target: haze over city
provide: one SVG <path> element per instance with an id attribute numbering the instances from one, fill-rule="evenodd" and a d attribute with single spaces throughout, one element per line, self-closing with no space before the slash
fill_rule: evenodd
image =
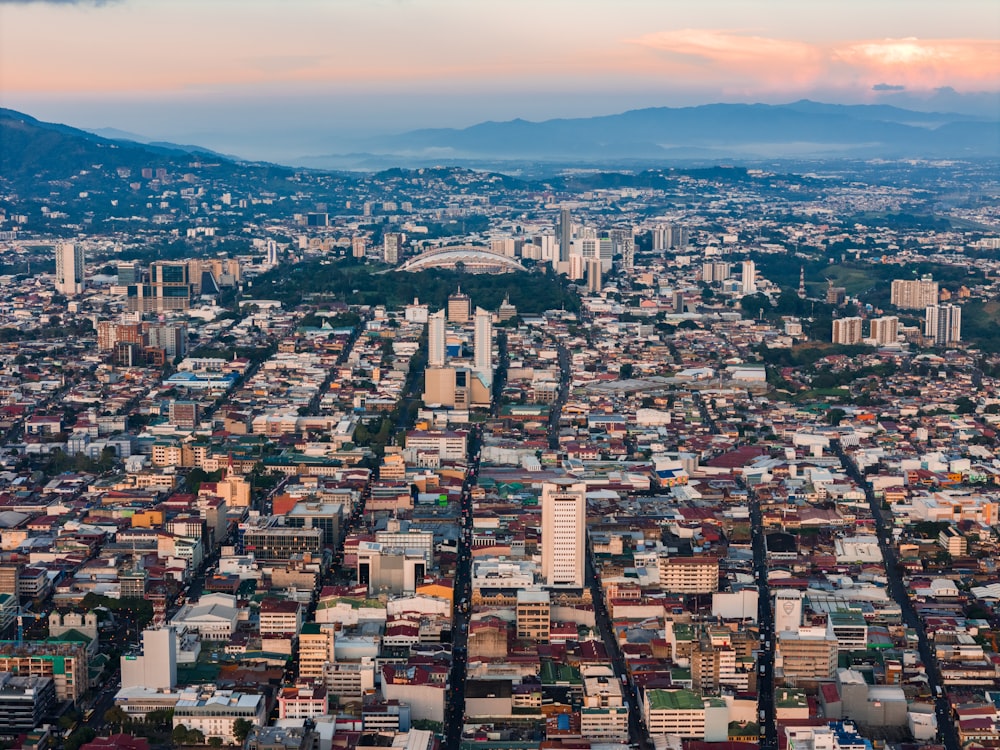
<path id="1" fill-rule="evenodd" d="M 559 0 L 490 3 L 453 0 L 308 0 L 229 2 L 131 0 L 0 2 L 0 105 L 87 129 L 113 128 L 153 139 L 195 144 L 247 158 L 279 160 L 345 149 L 353 138 L 430 127 L 465 127 L 482 121 L 606 115 L 636 108 L 730 102 L 784 103 L 803 98 L 836 103 L 889 103 L 911 108 L 996 116 L 1000 111 L 1000 10 L 992 0 L 842 1 L 686 2 Z"/>

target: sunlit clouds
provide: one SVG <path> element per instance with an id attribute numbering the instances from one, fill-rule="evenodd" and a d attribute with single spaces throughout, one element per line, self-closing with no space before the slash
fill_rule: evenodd
<path id="1" fill-rule="evenodd" d="M 838 88 L 852 87 L 885 90 L 884 81 L 893 81 L 890 90 L 906 89 L 929 90 L 944 86 L 969 89 L 995 88 L 1000 78 L 1000 42 L 975 39 L 954 39 L 942 40 L 913 38 L 853 41 L 832 45 L 821 45 L 722 30 L 685 29 L 650 33 L 629 41 L 652 52 L 644 64 L 647 69 L 700 75 L 703 81 L 756 86 L 765 91 L 798 90 L 807 87 Z"/>

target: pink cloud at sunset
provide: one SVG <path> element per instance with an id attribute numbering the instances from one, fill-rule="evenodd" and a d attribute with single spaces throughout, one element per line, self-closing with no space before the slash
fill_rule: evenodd
<path id="1" fill-rule="evenodd" d="M 654 53 L 656 57 L 639 63 L 641 67 L 699 76 L 704 81 L 719 80 L 759 86 L 766 90 L 792 89 L 807 86 L 871 86 L 887 80 L 917 90 L 928 90 L 942 86 L 977 89 L 986 86 L 992 89 L 1000 78 L 1000 44 L 993 40 L 971 39 L 919 39 L 915 38 L 851 41 L 828 45 L 760 36 L 727 30 L 683 29 L 650 33 L 628 41 Z"/>

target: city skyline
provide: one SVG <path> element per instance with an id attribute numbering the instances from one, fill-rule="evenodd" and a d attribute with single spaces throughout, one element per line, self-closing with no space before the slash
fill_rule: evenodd
<path id="1" fill-rule="evenodd" d="M 147 0 L 59 2 L 5 2 L 0 5 L 0 105 L 85 128 L 115 127 L 153 138 L 195 143 L 252 158 L 275 158 L 295 151 L 286 141 L 293 138 L 303 154 L 326 145 L 331 137 L 406 131 L 421 127 L 464 127 L 485 120 L 533 119 L 598 115 L 651 106 L 688 106 L 719 101 L 780 103 L 804 97 L 840 103 L 891 103 L 919 108 L 995 112 L 1000 71 L 1000 14 L 989 2 L 971 0 L 955 3 L 901 3 L 793 3 L 777 0 L 765 5 L 729 2 L 657 4 L 636 0 L 624 4 L 551 2 L 536 4 L 517 2 L 494 6 L 439 0 L 404 2 L 262 2 L 234 3 L 158 3 Z"/>

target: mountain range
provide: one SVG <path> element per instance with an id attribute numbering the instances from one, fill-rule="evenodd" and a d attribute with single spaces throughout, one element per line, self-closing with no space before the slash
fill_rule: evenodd
<path id="1" fill-rule="evenodd" d="M 805 100 L 783 105 L 718 104 L 681 108 L 649 108 L 600 117 L 530 121 L 485 122 L 463 129 L 423 129 L 343 144 L 340 152 L 294 159 L 293 165 L 326 170 L 351 169 L 374 170 L 395 166 L 420 167 L 447 164 L 496 169 L 530 164 L 650 167 L 692 161 L 713 163 L 779 159 L 886 158 L 1000 158 L 1000 122 L 970 115 L 919 112 L 885 105 L 831 105 Z M 10 180 L 56 179 L 98 161 L 128 167 L 209 159 L 226 169 L 241 163 L 239 159 L 196 146 L 160 142 L 109 127 L 95 132 L 41 121 L 20 112 L 0 108 L 0 176 Z M 275 165 L 257 165 L 271 171 Z"/>
<path id="2" fill-rule="evenodd" d="M 884 105 L 835 105 L 804 100 L 784 105 L 746 104 L 717 104 L 679 108 L 660 107 L 635 110 L 613 115 L 534 122 L 518 119 L 501 122 L 485 122 L 462 129 L 423 129 L 351 143 L 350 152 L 308 157 L 296 161 L 304 166 L 342 168 L 369 163 L 383 165 L 392 161 L 412 165 L 443 162 L 512 161 L 581 162 L 596 164 L 629 161 L 709 160 L 799 158 L 976 158 L 1000 156 L 1000 122 L 961 114 L 920 112 Z"/>

